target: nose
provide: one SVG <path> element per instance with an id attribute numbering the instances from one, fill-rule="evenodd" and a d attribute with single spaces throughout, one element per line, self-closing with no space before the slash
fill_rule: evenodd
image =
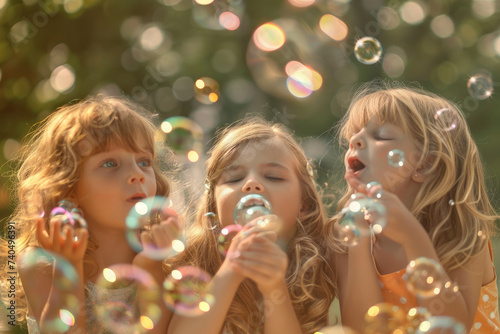
<path id="1" fill-rule="evenodd" d="M 254 177 L 249 177 L 245 183 L 244 184 L 242 190 L 245 193 L 260 193 L 264 192 L 264 186 Z"/>
<path id="2" fill-rule="evenodd" d="M 355 134 L 350 138 L 350 148 L 363 149 L 367 148 L 366 147 L 366 142 L 364 138 L 363 137 L 362 132 L 359 132 Z"/>
<path id="3" fill-rule="evenodd" d="M 143 185 L 145 182 L 145 175 L 141 169 L 137 166 L 131 170 L 129 175 L 128 178 L 128 184 L 142 183 Z"/>

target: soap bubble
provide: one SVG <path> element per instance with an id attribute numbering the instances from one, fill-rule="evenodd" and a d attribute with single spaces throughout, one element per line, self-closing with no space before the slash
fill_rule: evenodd
<path id="1" fill-rule="evenodd" d="M 272 208 L 270 203 L 263 196 L 256 194 L 251 194 L 243 197 L 238 203 L 235 208 L 233 216 L 235 222 L 240 225 L 243 226 L 254 219 L 266 215 L 270 215 L 272 212 Z"/>
<path id="2" fill-rule="evenodd" d="M 367 334 L 390 333 L 396 333 L 395 330 L 400 330 L 404 327 L 405 321 L 405 315 L 403 311 L 397 306 L 385 303 L 381 303 L 370 307 L 364 317 L 365 321 L 365 328 L 363 333 Z"/>
<path id="3" fill-rule="evenodd" d="M 410 262 L 403 277 L 409 290 L 418 297 L 431 297 L 440 293 L 444 283 L 445 277 L 445 273 L 441 265 L 435 260 L 423 257 L 420 257 Z"/>
<path id="4" fill-rule="evenodd" d="M 404 152 L 398 149 L 393 149 L 395 150 L 391 150 L 388 154 L 388 161 L 391 166 L 396 167 L 402 167 L 405 163 L 406 160 Z"/>
<path id="5" fill-rule="evenodd" d="M 132 248 L 137 252 L 144 252 L 145 255 L 153 259 L 160 260 L 170 257 L 184 250 L 184 239 L 180 232 L 173 227 L 169 227 L 166 229 L 162 229 L 162 233 L 166 233 L 168 238 L 173 239 L 172 243 L 166 244 L 162 244 L 156 240 L 158 229 L 168 217 L 176 214 L 172 207 L 171 201 L 165 197 L 156 196 L 143 199 L 135 204 L 130 211 L 126 219 L 126 234 L 127 240 Z M 150 242 L 146 244 L 142 245 L 141 233 L 149 231 Z"/>
<path id="6" fill-rule="evenodd" d="M 467 84 L 467 88 L 469 93 L 472 98 L 479 100 L 484 100 L 488 98 L 492 95 L 493 91 L 493 83 L 491 78 L 489 75 L 480 73 L 480 74 L 475 75 L 470 78 Z"/>
<path id="7" fill-rule="evenodd" d="M 81 229 L 87 229 L 87 222 L 83 217 L 80 211 L 71 201 L 67 199 L 62 199 L 58 204 L 58 206 L 53 209 L 50 214 L 50 220 L 60 220 L 61 223 L 60 227 L 62 235 L 65 235 L 68 228 L 73 229 L 74 237 L 76 241 Z"/>
<path id="8" fill-rule="evenodd" d="M 96 281 L 96 295 L 91 297 L 96 299 L 92 301 L 94 308 L 94 312 L 97 318 L 105 328 L 114 333 L 144 333 L 153 326 L 158 323 L 161 315 L 161 310 L 159 306 L 160 298 L 160 290 L 153 277 L 146 271 L 136 266 L 128 264 L 117 264 L 103 269 Z M 115 300 L 109 296 L 109 290 L 119 291 L 122 290 L 123 294 L 130 293 L 131 297 L 128 301 L 119 300 Z M 141 295 L 141 302 L 140 313 L 136 303 L 134 303 L 134 297 L 136 293 Z M 137 288 L 137 291 L 131 290 L 131 286 Z"/>
<path id="9" fill-rule="evenodd" d="M 354 49 L 354 53 L 356 57 L 361 63 L 366 64 L 373 64 L 379 61 L 381 57 L 382 53 L 382 46 L 380 42 L 376 39 L 372 37 L 364 37 L 356 42 Z"/>
<path id="10" fill-rule="evenodd" d="M 211 276 L 201 269 L 190 266 L 186 266 L 173 270 L 172 272 L 163 283 L 164 289 L 164 299 L 167 306 L 174 312 L 183 316 L 196 316 L 208 312 L 215 302 L 215 297 L 210 293 L 209 284 L 211 280 Z"/>
<path id="11" fill-rule="evenodd" d="M 217 239 L 219 252 L 225 257 L 226 256 L 229 249 L 231 243 L 233 239 L 243 228 L 242 226 L 237 224 L 232 224 L 234 225 L 229 225 L 222 228 Z"/>
<path id="12" fill-rule="evenodd" d="M 447 316 L 432 316 L 426 320 L 421 323 L 416 332 L 416 334 L 461 334 L 465 333 L 465 329 L 464 325 L 456 320 L 455 318 Z"/>

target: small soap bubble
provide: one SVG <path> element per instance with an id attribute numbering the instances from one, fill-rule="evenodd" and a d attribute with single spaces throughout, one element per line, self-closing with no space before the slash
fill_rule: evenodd
<path id="1" fill-rule="evenodd" d="M 217 81 L 211 78 L 207 77 L 202 77 L 195 81 L 194 88 L 195 98 L 200 102 L 204 104 L 212 104 L 218 101 L 220 93 L 220 89 L 219 85 Z"/>
<path id="2" fill-rule="evenodd" d="M 175 313 L 184 316 L 195 316 L 200 315 L 208 311 L 215 304 L 215 297 L 210 293 L 209 284 L 211 280 L 211 276 L 201 269 L 190 266 L 174 269 L 163 283 L 164 291 L 164 300 L 167 306 Z"/>
<path id="3" fill-rule="evenodd" d="M 452 199 L 449 200 L 449 205 L 452 206 L 456 205 L 455 204 L 455 201 Z"/>
<path id="4" fill-rule="evenodd" d="M 172 203 L 168 198 L 159 196 L 146 198 L 137 202 L 131 209 L 126 219 L 126 236 L 130 246 L 137 252 L 141 252 L 145 255 L 152 259 L 161 260 L 175 255 L 185 248 L 180 246 L 180 243 L 184 244 L 184 236 L 178 231 L 166 225 L 165 221 L 171 216 L 176 214 Z M 151 234 L 155 225 L 164 230 L 173 241 L 169 244 L 160 246 L 154 242 Z M 150 232 L 148 236 L 142 234 Z M 143 245 L 143 239 L 147 242 Z"/>
<path id="5" fill-rule="evenodd" d="M 60 229 L 64 236 L 68 228 L 73 229 L 73 233 L 76 241 L 81 229 L 87 229 L 87 222 L 83 217 L 80 211 L 71 201 L 67 199 L 62 199 L 58 204 L 58 206 L 53 209 L 50 214 L 50 220 L 60 220 L 61 224 Z"/>
<path id="6" fill-rule="evenodd" d="M 97 291 L 99 292 L 93 301 L 94 312 L 96 317 L 105 328 L 113 333 L 144 333 L 149 329 L 144 327 L 144 321 L 141 322 L 141 318 L 148 317 L 148 328 L 151 324 L 157 324 L 161 315 L 161 310 L 157 304 L 157 300 L 160 290 L 154 278 L 146 271 L 133 265 L 127 264 L 117 264 L 104 269 L 96 280 Z M 116 289 L 129 290 L 132 285 L 137 288 L 137 293 L 141 295 L 141 301 L 140 318 L 138 306 L 132 302 L 116 301 L 106 298 L 105 290 Z M 113 279 L 108 279 L 113 275 Z"/>
<path id="7" fill-rule="evenodd" d="M 439 110 L 435 113 L 434 117 L 438 125 L 440 125 L 443 130 L 445 131 L 449 131 L 453 130 L 457 128 L 459 123 L 459 116 L 458 116 L 456 111 L 452 109 L 446 108 L 444 108 Z"/>
<path id="8" fill-rule="evenodd" d="M 470 78 L 467 84 L 467 88 L 469 93 L 472 98 L 479 100 L 484 100 L 490 97 L 493 93 L 493 83 L 491 77 L 488 75 L 480 73 L 480 74 L 475 75 Z"/>
<path id="9" fill-rule="evenodd" d="M 218 243 L 218 247 L 219 251 L 224 257 L 227 256 L 228 251 L 232 240 L 243 228 L 242 226 L 237 224 L 232 224 L 234 225 L 229 225 L 222 228 L 217 239 Z"/>
<path id="10" fill-rule="evenodd" d="M 165 119 L 161 124 L 160 129 L 156 132 L 157 139 L 165 142 L 177 155 L 186 157 L 193 151 L 200 155 L 203 150 L 203 143 L 204 133 L 200 125 L 187 117 L 177 116 L 176 116 Z"/>
<path id="11" fill-rule="evenodd" d="M 384 333 L 395 333 L 405 325 L 405 315 L 402 309 L 394 305 L 386 303 L 379 303 L 369 308 L 367 312 L 364 317 L 365 323 L 365 327 L 363 333 L 369 334 Z"/>
<path id="12" fill-rule="evenodd" d="M 421 307 L 414 307 L 409 310 L 406 316 L 406 322 L 409 328 L 413 329 L 413 331 L 415 331 L 423 321 L 427 320 L 428 318 L 432 316 L 431 312 L 425 308 Z"/>
<path id="13" fill-rule="evenodd" d="M 308 162 L 306 167 L 307 169 L 308 174 L 312 177 L 314 177 L 314 170 L 310 163 Z"/>
<path id="14" fill-rule="evenodd" d="M 364 37 L 356 42 L 354 49 L 354 53 L 356 57 L 361 63 L 366 64 L 373 64 L 379 61 L 381 57 L 382 53 L 382 46 L 380 42 L 376 39 L 372 37 Z"/>
<path id="15" fill-rule="evenodd" d="M 393 149 L 395 150 L 391 150 L 388 154 L 388 161 L 391 166 L 396 167 L 402 167 L 405 163 L 406 159 L 405 158 L 405 153 L 402 151 L 398 149 Z"/>
<path id="16" fill-rule="evenodd" d="M 243 226 L 254 219 L 266 215 L 270 215 L 272 212 L 272 208 L 270 203 L 263 196 L 256 194 L 252 194 L 242 197 L 235 208 L 233 216 L 235 222 L 240 225 Z"/>
<path id="17" fill-rule="evenodd" d="M 359 240 L 361 237 L 361 232 L 354 224 L 350 224 L 344 223 L 346 224 L 341 224 L 339 229 L 338 236 L 342 244 L 349 247 L 358 244 Z"/>
<path id="18" fill-rule="evenodd" d="M 455 318 L 447 316 L 431 316 L 421 323 L 417 329 L 416 334 L 461 334 L 465 333 L 465 329 L 464 325 L 456 320 Z"/>
<path id="19" fill-rule="evenodd" d="M 207 227 L 212 230 L 213 230 L 219 226 L 220 224 L 218 217 L 215 213 L 211 212 L 209 212 L 204 215 L 206 218 L 209 226 Z"/>
<path id="20" fill-rule="evenodd" d="M 403 277 L 409 290 L 414 293 L 418 297 L 431 297 L 440 293 L 444 283 L 445 277 L 445 273 L 441 265 L 435 260 L 423 257 L 420 257 L 410 262 Z"/>
<path id="21" fill-rule="evenodd" d="M 371 181 L 373 182 L 369 182 L 366 186 L 366 190 L 369 191 L 372 187 L 377 186 L 381 186 L 381 184 L 380 183 L 376 181 Z"/>

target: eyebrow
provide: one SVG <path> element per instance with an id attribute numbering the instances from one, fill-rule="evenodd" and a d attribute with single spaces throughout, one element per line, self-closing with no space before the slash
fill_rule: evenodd
<path id="1" fill-rule="evenodd" d="M 290 169 L 278 162 L 270 162 L 268 163 L 260 164 L 259 167 L 266 167 L 277 168 L 282 169 L 287 171 Z M 236 171 L 244 169 L 244 166 L 238 165 L 232 165 L 224 169 L 224 172 L 229 172 Z"/>

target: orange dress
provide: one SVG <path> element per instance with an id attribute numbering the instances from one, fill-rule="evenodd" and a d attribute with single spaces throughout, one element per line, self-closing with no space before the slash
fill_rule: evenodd
<path id="1" fill-rule="evenodd" d="M 500 332 L 500 321 L 498 305 L 498 293 L 495 274 L 494 279 L 489 283 L 481 287 L 480 297 L 474 321 L 470 333 L 472 334 L 493 333 Z M 392 273 L 384 275 L 380 274 L 376 268 L 383 297 L 385 302 L 399 307 L 406 312 L 413 307 L 418 307 L 417 297 L 407 289 L 405 281 L 402 278 L 406 270 L 405 269 Z M 493 261 L 491 242 L 489 244 L 490 255 Z"/>

